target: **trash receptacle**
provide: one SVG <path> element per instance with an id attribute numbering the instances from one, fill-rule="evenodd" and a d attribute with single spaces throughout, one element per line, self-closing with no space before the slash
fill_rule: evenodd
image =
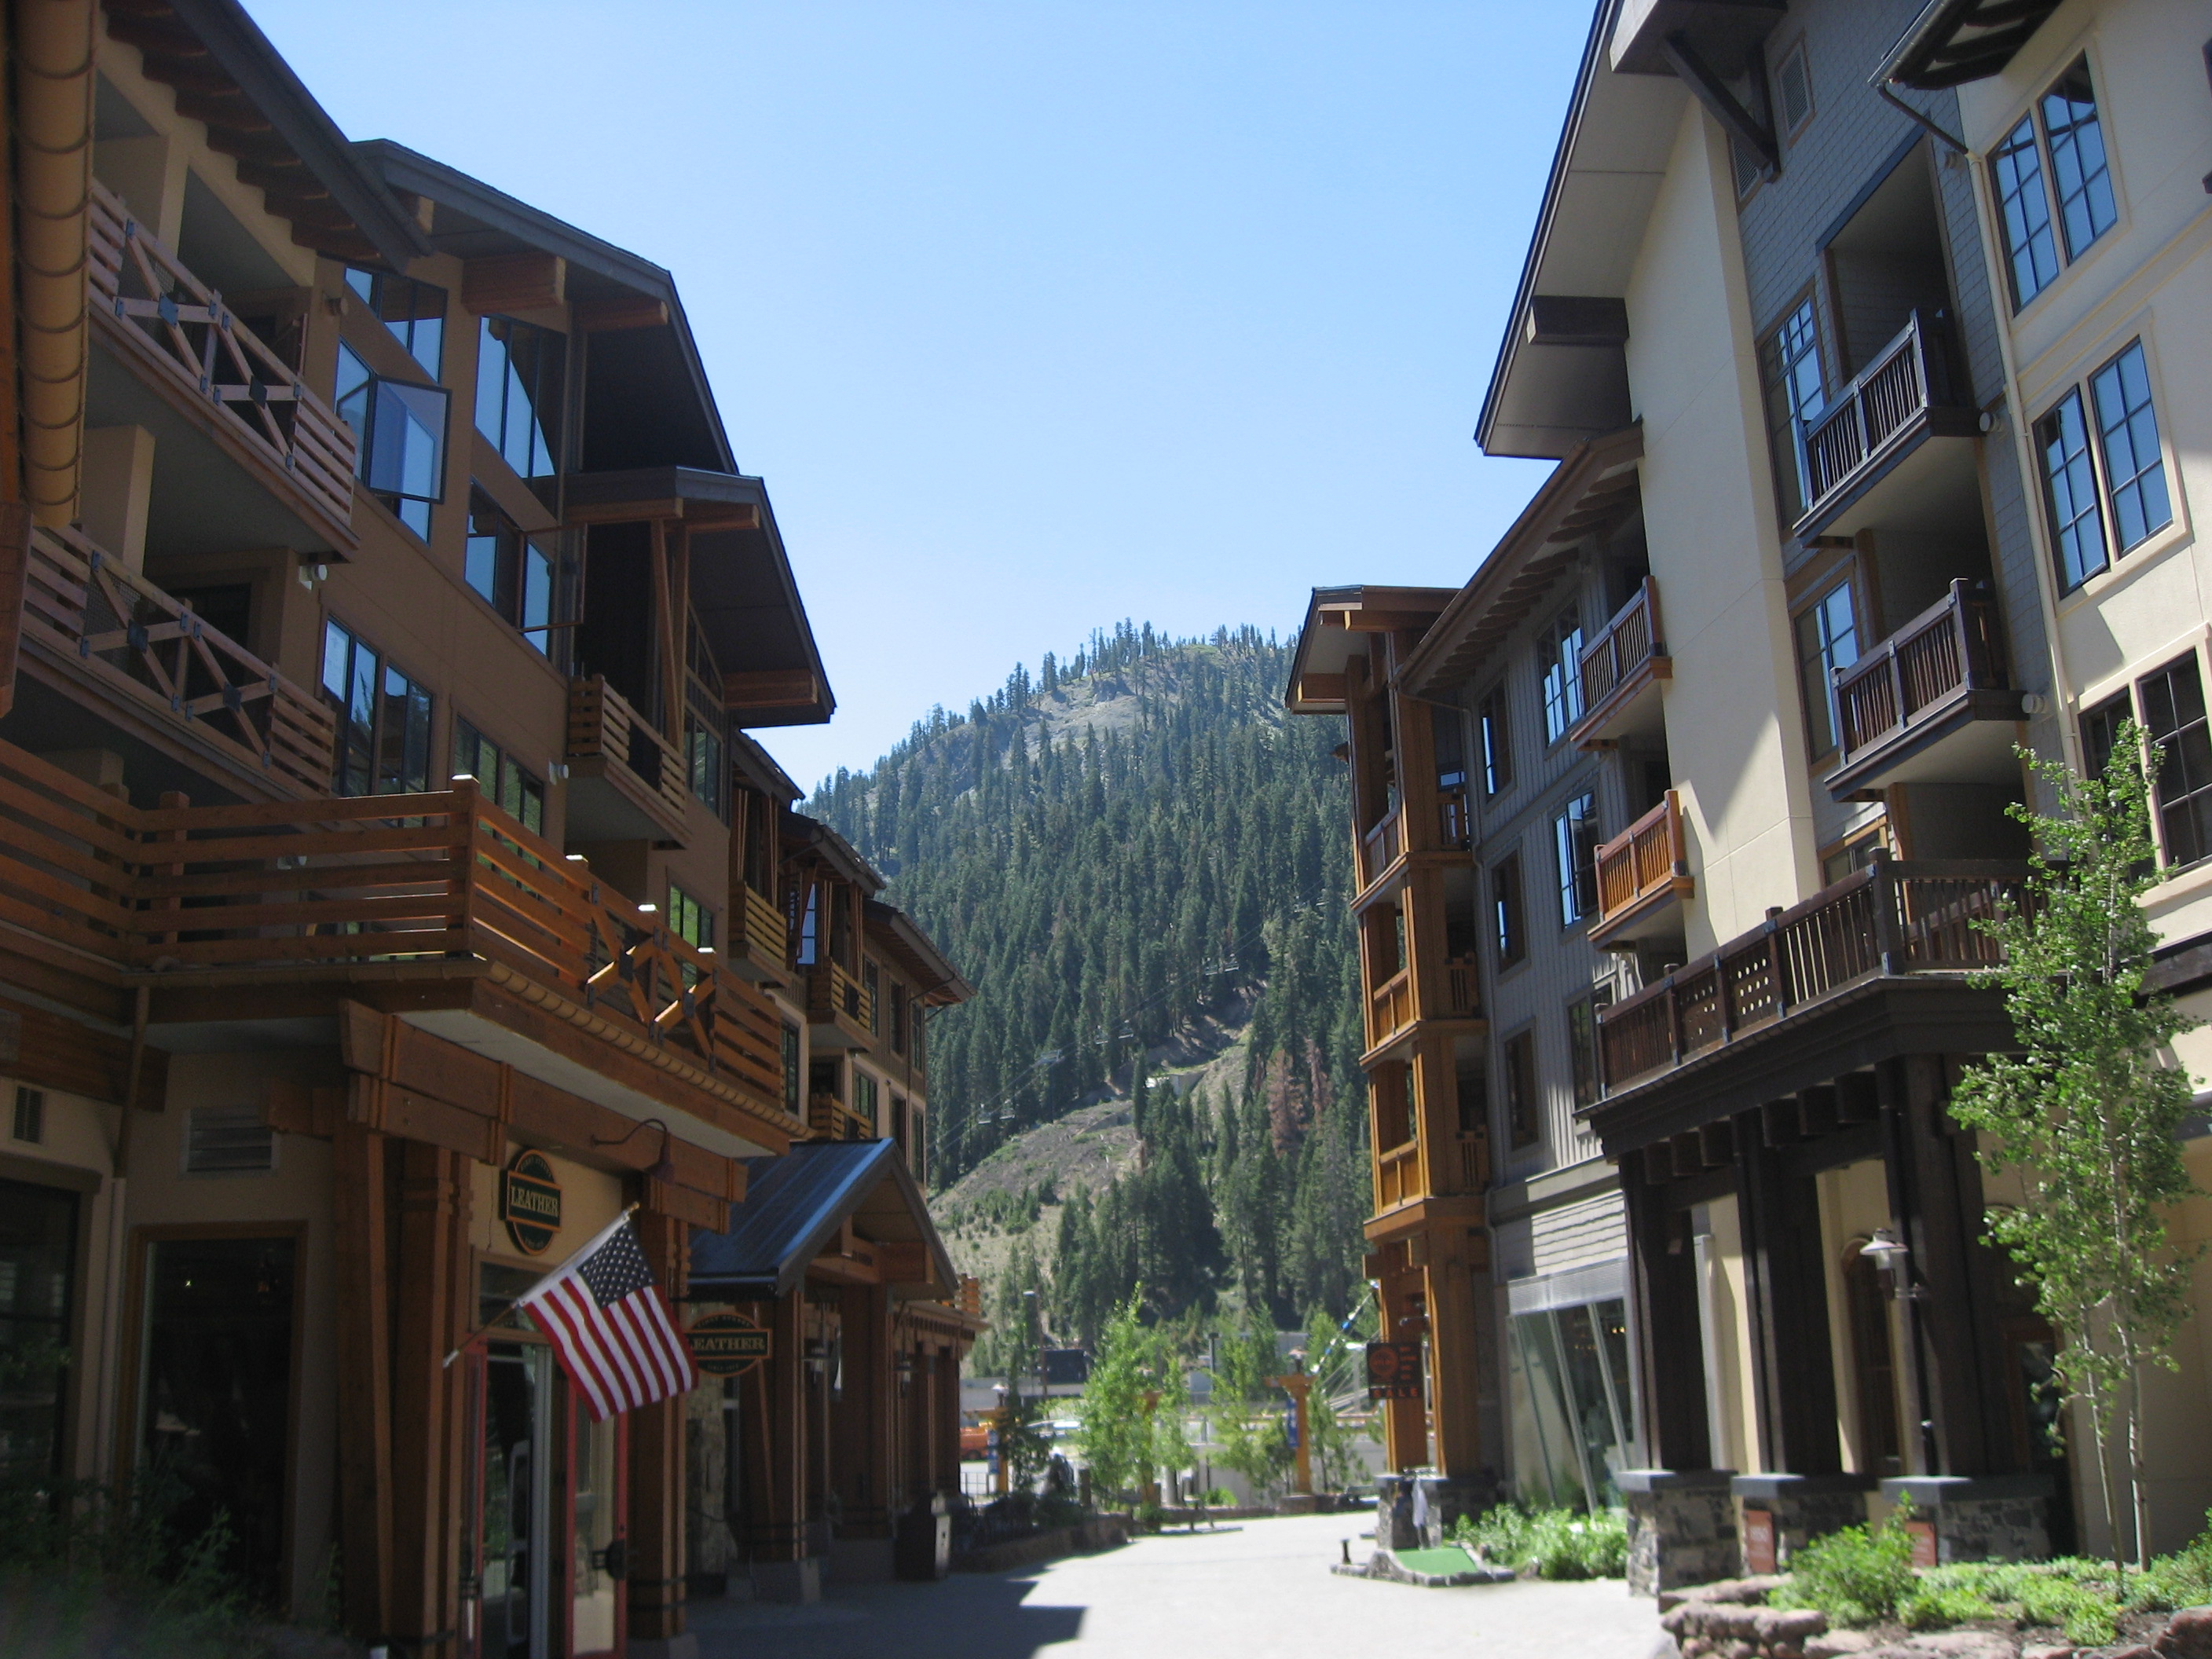
<path id="1" fill-rule="evenodd" d="M 895 1554 L 897 1575 L 903 1579 L 931 1581 L 943 1579 L 949 1571 L 951 1536 L 951 1516 L 948 1501 L 943 1494 L 933 1494 L 902 1516 L 897 1529 Z"/>

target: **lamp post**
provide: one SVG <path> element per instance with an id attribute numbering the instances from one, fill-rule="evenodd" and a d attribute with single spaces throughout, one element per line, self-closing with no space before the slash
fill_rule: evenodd
<path id="1" fill-rule="evenodd" d="M 1911 1281 L 1910 1249 L 1893 1226 L 1877 1228 L 1861 1248 L 1861 1255 L 1870 1258 L 1889 1281 L 1910 1362 L 1905 1368 L 1909 1399 L 1905 1402 L 1910 1420 L 1917 1426 L 1911 1443 L 1917 1467 L 1907 1472 L 1920 1474 L 1934 1474 L 1936 1463 L 1932 1421 L 1928 1415 L 1925 1356 L 1918 1325 L 1917 1304 L 1925 1299 L 1925 1289 Z"/>

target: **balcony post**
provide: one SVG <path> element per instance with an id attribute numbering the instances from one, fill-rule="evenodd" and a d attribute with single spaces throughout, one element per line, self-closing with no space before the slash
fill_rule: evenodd
<path id="1" fill-rule="evenodd" d="M 1896 881 L 1887 848 L 1876 848 L 1870 854 L 1873 920 L 1880 969 L 1885 975 L 1899 975 L 1907 971 L 1902 945 L 1902 933 L 1897 904 Z"/>
<path id="2" fill-rule="evenodd" d="M 1765 927 L 1769 965 L 1777 1021 L 1786 1017 L 1790 1007 L 1789 988 L 1782 949 L 1782 936 L 1778 920 L 1783 913 L 1780 907 L 1770 907 L 1766 914 Z"/>
<path id="3" fill-rule="evenodd" d="M 1667 1008 L 1671 1052 L 1674 1063 L 1679 1066 L 1685 1057 L 1681 1018 L 1674 975 L 1670 975 L 1665 982 L 1664 996 Z"/>

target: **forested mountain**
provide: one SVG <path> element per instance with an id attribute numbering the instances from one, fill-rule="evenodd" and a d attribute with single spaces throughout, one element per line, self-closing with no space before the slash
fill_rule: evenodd
<path id="1" fill-rule="evenodd" d="M 1033 1277 L 1062 1328 L 1085 1334 L 1138 1283 L 1162 1315 L 1209 1310 L 1221 1296 L 1285 1322 L 1316 1307 L 1340 1313 L 1358 1288 L 1359 1222 L 1367 1203 L 1364 1094 L 1343 841 L 1348 809 L 1338 721 L 1287 717 L 1280 703 L 1291 647 L 1247 628 L 1180 641 L 1125 623 L 1061 663 L 1048 653 L 1034 678 L 1024 666 L 963 716 L 936 709 L 870 770 L 827 780 L 810 804 L 890 878 L 887 898 L 911 910 L 976 988 L 976 998 L 930 1025 L 933 1183 L 940 1192 L 1011 1138 L 1115 1093 L 1130 1097 L 1137 1156 L 1094 1191 L 1063 1188 L 1016 1206 L 1050 1225 L 1044 1251 L 1018 1250 L 994 1301 Z M 1165 1060 L 1241 1036 L 1243 1060 L 1209 1087 L 1147 1086 Z"/>

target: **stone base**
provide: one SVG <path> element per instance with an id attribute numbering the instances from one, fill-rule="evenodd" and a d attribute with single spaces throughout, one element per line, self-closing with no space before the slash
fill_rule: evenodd
<path id="1" fill-rule="evenodd" d="M 858 1539 L 832 1539 L 827 1560 L 830 1581 L 838 1584 L 876 1583 L 891 1581 L 895 1571 L 894 1541 L 889 1538 L 865 1538 Z"/>
<path id="2" fill-rule="evenodd" d="M 1749 1528 L 1742 1529 L 1742 1566 L 1743 1572 L 1788 1571 L 1790 1557 L 1813 1540 L 1867 1521 L 1865 1497 L 1876 1485 L 1875 1476 L 1844 1474 L 1824 1475 L 1759 1474 L 1735 1476 L 1730 1485 L 1741 1509 L 1761 1508 L 1772 1516 L 1776 1559 L 1771 1564 L 1753 1562 Z"/>
<path id="3" fill-rule="evenodd" d="M 1277 1498 L 1274 1508 L 1277 1515 L 1288 1516 L 1314 1515 L 1322 1511 L 1321 1501 L 1316 1495 L 1309 1493 L 1287 1493 Z"/>
<path id="4" fill-rule="evenodd" d="M 1447 1542 L 1452 1526 L 1462 1516 L 1477 1516 L 1497 1504 L 1498 1496 L 1495 1475 L 1486 1470 L 1480 1477 L 1462 1478 L 1425 1473 L 1382 1476 L 1377 1481 L 1376 1542 L 1379 1547 L 1394 1550 L 1438 1547 Z"/>
<path id="5" fill-rule="evenodd" d="M 666 1638 L 629 1638 L 625 1652 L 633 1659 L 699 1659 L 699 1643 L 696 1634 L 687 1632 Z"/>
<path id="6" fill-rule="evenodd" d="M 758 1600 L 772 1602 L 811 1604 L 820 1601 L 823 1564 L 823 1558 L 810 1556 L 798 1560 L 756 1563 L 752 1569 L 752 1577 Z M 633 1653 L 637 1650 L 635 1641 L 630 1644 Z"/>
<path id="7" fill-rule="evenodd" d="M 1934 1522 L 1937 1565 L 1986 1559 L 2014 1561 L 2045 1559 L 2050 1552 L 2047 1517 L 2051 1485 L 2048 1476 L 2025 1474 L 1997 1477 L 1912 1476 L 1886 1479 L 1880 1484 L 1882 1494 L 1894 1503 L 1910 1502 L 1918 1517 Z"/>
<path id="8" fill-rule="evenodd" d="M 1632 1470 L 1621 1472 L 1617 1481 L 1626 1504 L 1629 1542 L 1627 1579 L 1630 1594 L 1651 1596 L 1688 1584 L 1709 1583 L 1735 1576 L 1739 1556 L 1735 1505 L 1731 1490 L 1732 1471 Z"/>

